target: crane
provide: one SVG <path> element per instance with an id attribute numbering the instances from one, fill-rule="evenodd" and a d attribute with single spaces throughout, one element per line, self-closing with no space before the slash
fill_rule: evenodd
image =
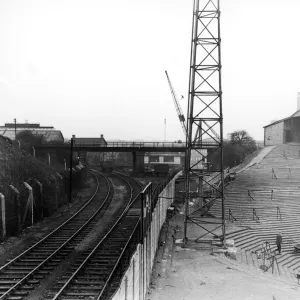
<path id="1" fill-rule="evenodd" d="M 184 131 L 184 136 L 186 136 L 187 129 L 185 123 L 185 118 L 183 114 L 182 110 L 180 106 L 174 89 L 168 75 L 167 71 L 165 71 L 169 85 L 170 89 L 173 99 L 177 113 L 179 119 L 182 127 L 183 133 Z"/>
<path id="2" fill-rule="evenodd" d="M 187 133 L 187 128 L 185 122 L 185 118 L 184 116 L 180 105 L 176 94 L 169 77 L 167 71 L 165 71 L 169 85 L 170 89 L 173 99 L 177 113 L 179 119 L 184 133 L 185 138 Z M 211 130 L 214 135 L 219 139 L 219 136 L 207 122 L 203 120 L 202 122 L 206 125 L 209 130 Z M 197 131 L 196 135 L 196 137 L 198 133 Z M 183 99 L 183 96 L 182 97 Z"/>

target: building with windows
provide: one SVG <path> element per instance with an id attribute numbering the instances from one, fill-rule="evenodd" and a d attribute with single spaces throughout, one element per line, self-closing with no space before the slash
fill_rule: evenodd
<path id="1" fill-rule="evenodd" d="M 300 93 L 298 93 L 297 105 L 297 109 L 298 109 L 295 113 L 288 117 L 280 120 L 275 121 L 268 125 L 264 126 L 264 145 L 267 146 L 282 144 L 286 143 L 295 142 L 300 143 Z"/>

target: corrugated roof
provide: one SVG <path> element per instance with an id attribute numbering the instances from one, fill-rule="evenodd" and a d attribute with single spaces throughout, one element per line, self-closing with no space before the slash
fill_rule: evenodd
<path id="1" fill-rule="evenodd" d="M 295 117 L 300 117 L 300 109 L 298 110 L 293 114 L 289 117 L 284 118 L 280 120 L 274 122 L 268 125 L 262 127 L 264 128 L 269 127 L 269 126 L 277 124 L 282 122 L 288 119 Z"/>

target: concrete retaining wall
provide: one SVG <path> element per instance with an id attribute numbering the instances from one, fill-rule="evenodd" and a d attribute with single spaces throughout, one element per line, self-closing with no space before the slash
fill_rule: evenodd
<path id="1" fill-rule="evenodd" d="M 131 259 L 129 267 L 123 277 L 119 288 L 111 299 L 114 300 L 145 300 L 148 287 L 151 279 L 151 275 L 159 239 L 160 231 L 166 219 L 167 210 L 173 201 L 175 193 L 175 181 L 180 174 L 180 173 L 175 176 L 160 194 L 157 202 L 152 213 L 152 221 L 145 235 L 142 243 L 138 244 L 137 248 Z"/>

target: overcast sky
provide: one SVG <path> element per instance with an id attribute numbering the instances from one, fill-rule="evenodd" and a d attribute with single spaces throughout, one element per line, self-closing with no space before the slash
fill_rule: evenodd
<path id="1" fill-rule="evenodd" d="M 178 96 L 183 95 L 185 99 L 180 101 L 186 115 L 187 103 L 193 0 L 116 0 L 112 1 L 90 0 L 0 0 L 0 89 L 1 105 L 0 124 L 12 122 L 15 117 L 18 122 L 38 122 L 42 125 L 52 125 L 63 132 L 66 138 L 72 134 L 83 137 L 104 135 L 106 139 L 125 139 L 164 140 L 164 119 L 167 120 L 167 141 L 183 139 L 183 134 L 172 99 L 164 71 L 168 70 L 170 78 Z M 297 108 L 297 93 L 300 89 L 300 40 L 299 36 L 300 20 L 300 0 L 220 0 L 221 12 L 223 108 L 225 134 L 240 129 L 245 129 L 256 139 L 263 140 L 263 127 L 271 122 L 291 115 Z"/>

